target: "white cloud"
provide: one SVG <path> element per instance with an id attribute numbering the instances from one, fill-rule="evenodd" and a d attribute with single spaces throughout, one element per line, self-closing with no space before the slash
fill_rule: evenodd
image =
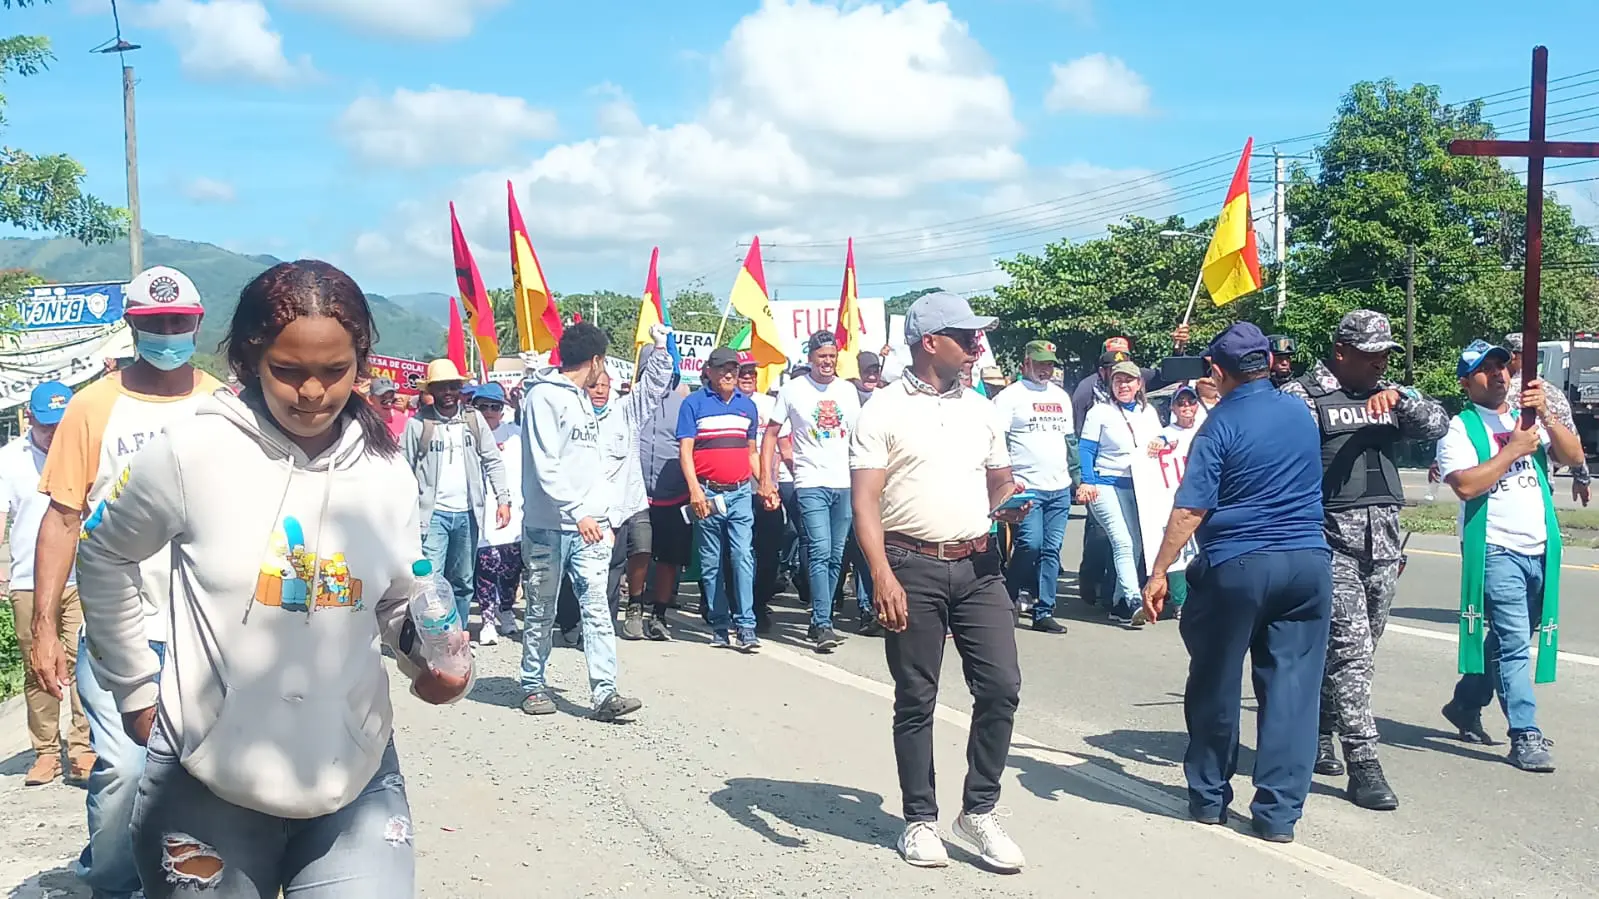
<path id="1" fill-rule="evenodd" d="M 304 56 L 292 62 L 285 56 L 282 36 L 272 29 L 268 12 L 259 0 L 157 0 L 132 9 L 132 17 L 136 23 L 164 30 L 179 50 L 180 62 L 185 71 L 198 77 L 215 79 L 236 78 L 279 84 L 302 79 L 312 74 L 310 59 Z"/>
<path id="2" fill-rule="evenodd" d="M 524 99 L 433 86 L 423 92 L 398 88 L 390 98 L 360 97 L 343 111 L 336 125 L 338 136 L 364 161 L 408 167 L 443 164 L 489 165 L 506 161 L 524 142 L 551 138 L 558 132 L 555 114 L 530 106 Z"/>
<path id="3" fill-rule="evenodd" d="M 709 290 L 725 291 L 741 253 L 736 244 L 760 233 L 770 277 L 788 295 L 836 277 L 846 235 L 855 234 L 864 290 L 893 294 L 917 284 L 870 286 L 871 280 L 961 275 L 960 283 L 994 284 L 990 250 L 1017 248 L 1008 232 L 1032 229 L 1019 242 L 1037 246 L 1061 236 L 1025 214 L 996 216 L 977 226 L 944 223 L 984 213 L 993 197 L 1004 195 L 1007 209 L 1074 194 L 1133 175 L 1100 169 L 1073 173 L 1031 171 L 1016 147 L 1021 135 L 1008 86 L 962 21 L 942 2 L 869 3 L 768 0 L 741 20 L 709 63 L 713 88 L 695 116 L 671 125 L 644 125 L 621 89 L 606 85 L 594 90 L 599 135 L 554 146 L 524 163 L 471 174 L 442 195 L 412 199 L 355 243 L 356 263 L 433 277 L 448 270 L 447 198 L 455 200 L 468 235 L 503 242 L 505 181 L 510 179 L 556 289 L 564 271 L 640 270 L 652 243 L 663 245 L 663 269 L 678 272 L 677 284 L 710 267 Z M 1057 207 L 1056 224 L 1073 218 Z"/>
<path id="4" fill-rule="evenodd" d="M 281 0 L 286 6 L 336 17 L 363 31 L 388 36 L 424 40 L 441 40 L 462 38 L 470 34 L 479 15 L 505 5 L 509 0 Z"/>
<path id="5" fill-rule="evenodd" d="M 1119 58 L 1100 53 L 1082 57 L 1063 64 L 1052 64 L 1052 84 L 1045 98 L 1045 107 L 1052 112 L 1072 111 L 1103 114 L 1142 115 L 1150 111 L 1151 90 L 1142 78 Z"/>
<path id="6" fill-rule="evenodd" d="M 194 176 L 180 185 L 180 191 L 187 198 L 197 203 L 230 203 L 236 200 L 236 189 L 231 183 L 204 176 Z"/>

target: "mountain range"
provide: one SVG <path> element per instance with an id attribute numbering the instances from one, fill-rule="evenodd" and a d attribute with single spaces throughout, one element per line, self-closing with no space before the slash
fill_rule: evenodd
<path id="1" fill-rule="evenodd" d="M 243 255 L 211 244 L 178 239 L 146 232 L 143 247 L 145 265 L 169 265 L 190 276 L 208 309 L 200 333 L 200 350 L 211 351 L 225 334 L 242 288 L 261 272 L 281 261 L 269 255 Z M 128 281 L 129 252 L 126 238 L 104 245 L 89 245 L 67 238 L 42 239 L 0 238 L 0 269 L 24 269 L 52 283 L 96 282 L 117 283 Z M 366 294 L 380 336 L 376 350 L 391 355 L 423 359 L 441 355 L 448 313 L 447 296 L 440 294 L 416 294 L 393 298 Z"/>

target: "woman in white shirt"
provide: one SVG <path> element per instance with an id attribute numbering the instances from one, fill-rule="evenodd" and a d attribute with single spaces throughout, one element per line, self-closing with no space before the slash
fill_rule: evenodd
<path id="1" fill-rule="evenodd" d="M 1155 409 L 1145 400 L 1142 375 L 1136 364 L 1126 361 L 1115 364 L 1110 373 L 1110 400 L 1097 402 L 1088 411 L 1079 444 L 1084 484 L 1079 495 L 1110 539 L 1116 581 L 1110 618 L 1117 623 L 1133 626 L 1135 613 L 1141 608 L 1140 572 L 1143 562 L 1137 507 L 1131 476 L 1133 454 L 1147 451 L 1147 445 L 1160 434 L 1162 427 Z"/>

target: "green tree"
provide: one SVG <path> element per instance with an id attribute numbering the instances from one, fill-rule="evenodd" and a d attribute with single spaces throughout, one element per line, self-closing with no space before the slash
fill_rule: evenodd
<path id="1" fill-rule="evenodd" d="M 1289 190 L 1289 299 L 1279 330 L 1295 335 L 1308 351 L 1325 354 L 1338 319 L 1352 308 L 1370 308 L 1385 313 L 1402 334 L 1408 251 L 1416 248 L 1415 382 L 1429 393 L 1458 393 L 1452 365 L 1460 347 L 1476 337 L 1498 340 L 1505 332 L 1520 329 L 1526 192 L 1520 179 L 1495 158 L 1449 156 L 1449 140 L 1494 136 L 1478 102 L 1454 107 L 1441 102 L 1437 86 L 1416 85 L 1407 89 L 1387 81 L 1357 83 L 1342 99 L 1327 140 L 1316 150 L 1318 170 L 1294 169 Z M 1599 258 L 1590 235 L 1551 194 L 1545 201 L 1542 325 L 1546 338 L 1599 324 L 1599 300 L 1594 267 Z M 1403 367 L 1397 358 L 1390 371 L 1400 377 Z"/>
<path id="2" fill-rule="evenodd" d="M 122 234 L 126 221 L 125 213 L 81 191 L 86 172 L 80 164 L 65 154 L 33 155 L 17 148 L 0 148 L 0 221 L 23 231 L 49 232 L 78 239 L 86 243 L 106 243 Z M 7 76 L 32 76 L 44 70 L 54 58 L 48 38 L 40 36 L 16 35 L 0 38 L 0 82 Z M 35 5 L 36 0 L 0 0 L 0 6 L 9 9 Z M 4 125 L 4 96 L 0 94 L 0 126 Z"/>
<path id="3" fill-rule="evenodd" d="M 1015 363 L 1025 342 L 1045 338 L 1056 343 L 1064 361 L 1092 366 L 1108 336 L 1128 336 L 1138 360 L 1148 365 L 1171 351 L 1170 333 L 1181 322 L 1206 249 L 1206 241 L 1190 238 L 1161 236 L 1162 231 L 1209 233 L 1215 220 L 1191 224 L 1178 217 L 1156 220 L 1134 216 L 1108 227 L 1106 237 L 1075 243 L 1063 240 L 1046 246 L 1042 255 L 1023 254 L 997 263 L 1011 277 L 1011 284 L 996 287 L 993 296 L 975 298 L 973 307 L 1000 320 L 990 337 L 997 356 Z M 1199 345 L 1239 316 L 1250 312 L 1258 294 L 1217 309 L 1202 290 L 1191 321 L 1194 342 Z"/>

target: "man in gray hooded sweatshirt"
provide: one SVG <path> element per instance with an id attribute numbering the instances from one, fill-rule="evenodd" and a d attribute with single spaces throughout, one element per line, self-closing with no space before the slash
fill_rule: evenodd
<path id="1" fill-rule="evenodd" d="M 485 481 L 496 498 L 496 526 L 503 528 L 510 522 L 510 492 L 495 436 L 480 413 L 461 401 L 465 379 L 452 360 L 443 359 L 430 362 L 424 387 L 434 400 L 407 423 L 401 443 L 404 457 L 416 476 L 424 552 L 436 572 L 442 573 L 450 585 L 463 628 L 466 624 L 475 589 L 474 569 L 479 534 L 486 530 L 478 512 L 485 509 Z"/>
<path id="2" fill-rule="evenodd" d="M 607 576 L 618 523 L 608 520 L 615 506 L 612 486 L 607 483 L 597 415 L 587 391 L 603 377 L 607 335 L 593 325 L 578 322 L 566 328 L 558 343 L 559 367 L 540 370 L 527 385 L 522 402 L 524 519 L 523 553 L 526 606 L 521 673 L 525 714 L 549 715 L 557 711 L 545 678 L 562 577 L 570 577 L 579 600 L 594 719 L 611 722 L 638 710 L 643 703 L 616 692 L 617 661 L 615 629 L 606 594 Z"/>

